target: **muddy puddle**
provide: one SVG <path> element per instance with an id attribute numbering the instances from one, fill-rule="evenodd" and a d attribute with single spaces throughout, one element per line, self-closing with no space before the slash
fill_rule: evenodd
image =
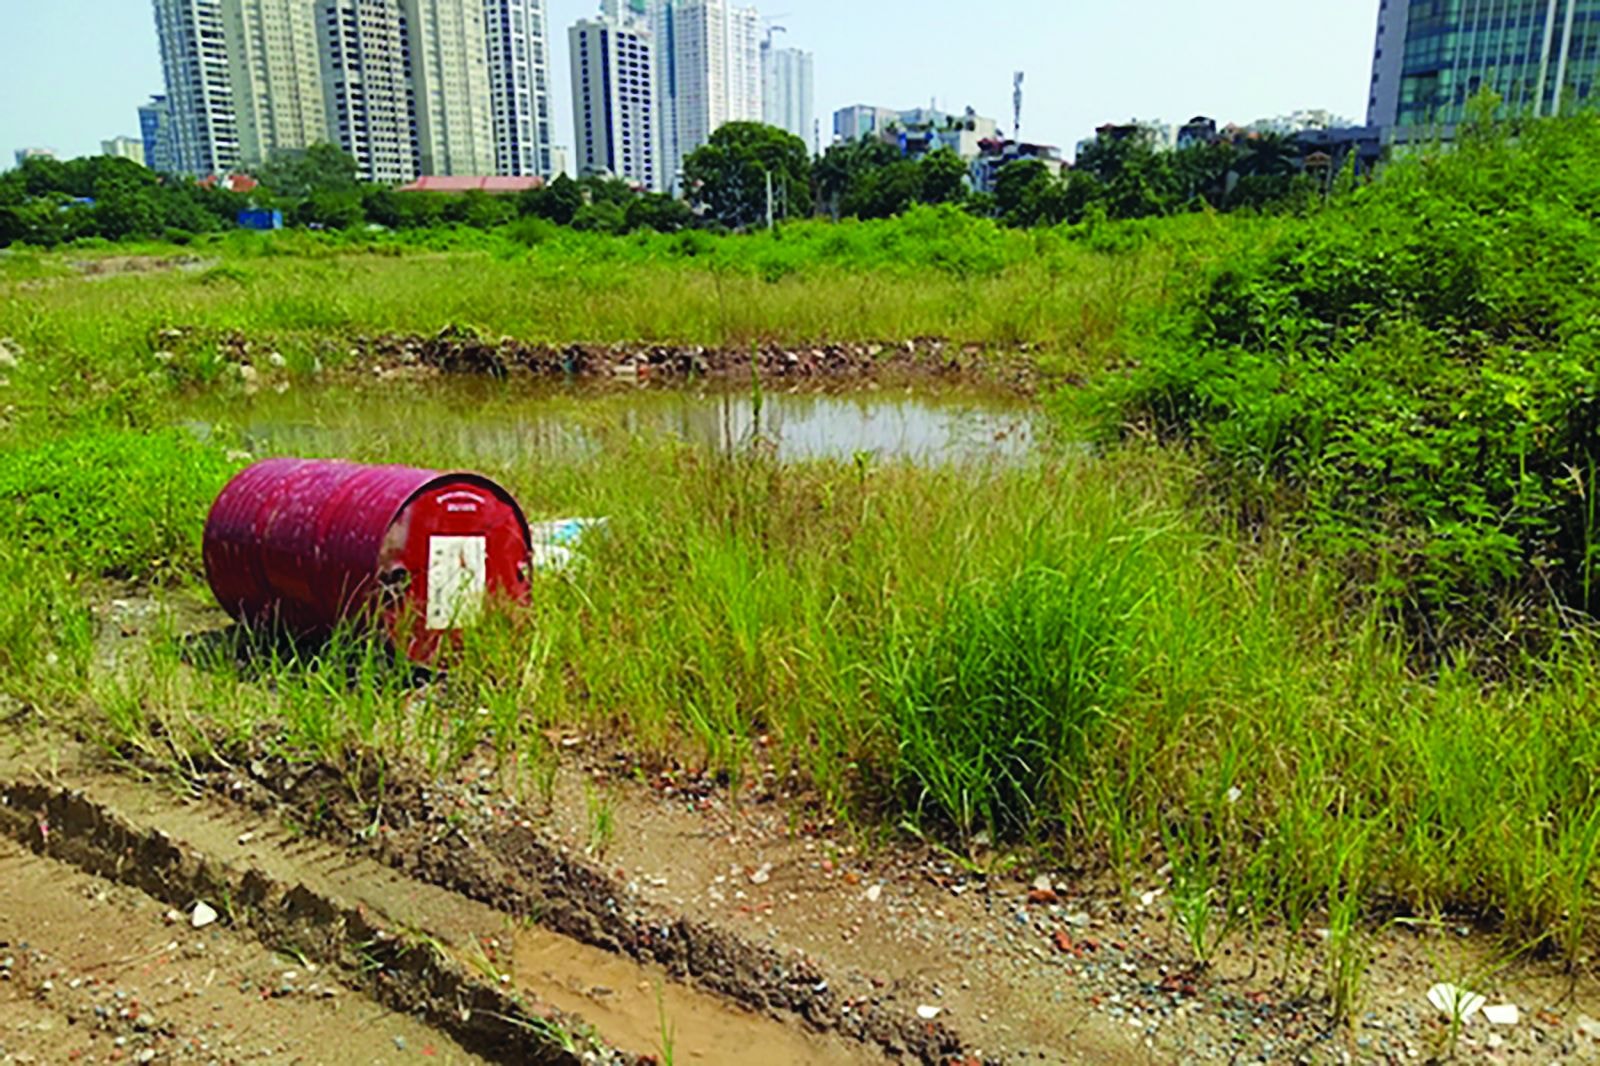
<path id="1" fill-rule="evenodd" d="M 1017 461 L 1032 453 L 1041 437 L 1035 409 L 1014 395 L 970 389 L 879 387 L 838 394 L 740 391 L 533 389 L 522 383 L 449 378 L 380 388 L 322 387 L 270 392 L 209 404 L 191 427 L 203 434 L 219 428 L 237 432 L 254 454 L 358 455 L 377 442 L 423 437 L 432 449 L 479 456 L 508 466 L 551 456 L 581 458 L 640 439 L 671 439 L 727 454 L 759 444 L 785 460 L 904 460 L 930 465 L 967 462 Z"/>
<path id="2" fill-rule="evenodd" d="M 885 1060 L 860 1044 L 848 1045 L 837 1037 L 826 1037 L 730 1006 L 714 996 L 665 978 L 625 958 L 534 928 L 515 933 L 512 958 L 516 980 L 559 1008 L 588 1020 L 615 1045 L 647 1053 L 653 1052 L 670 1061 L 716 1066 L 744 1066 L 756 1060 L 767 1066 L 844 1066 Z"/>

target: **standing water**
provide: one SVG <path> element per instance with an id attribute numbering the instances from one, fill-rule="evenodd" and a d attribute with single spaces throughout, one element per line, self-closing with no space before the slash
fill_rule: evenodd
<path id="1" fill-rule="evenodd" d="M 906 460 L 926 465 L 1020 459 L 1032 452 L 1037 436 L 1034 408 L 1012 395 L 940 388 L 864 388 L 843 394 L 764 392 L 758 400 L 750 391 L 539 389 L 476 379 L 443 379 L 416 385 L 367 388 L 328 386 L 226 400 L 205 411 L 212 421 L 238 429 L 250 451 L 265 454 L 345 455 L 358 453 L 376 440 L 419 439 L 433 447 L 513 464 L 530 457 L 589 456 L 622 438 L 667 438 L 726 453 L 754 446 L 769 447 L 783 460 L 874 458 L 879 461 Z"/>

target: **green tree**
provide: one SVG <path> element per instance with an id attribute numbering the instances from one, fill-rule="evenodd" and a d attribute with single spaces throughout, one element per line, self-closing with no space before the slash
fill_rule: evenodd
<path id="1" fill-rule="evenodd" d="M 1289 177 L 1299 172 L 1302 155 L 1300 143 L 1290 135 L 1274 132 L 1265 132 L 1252 135 L 1245 140 L 1235 167 L 1241 176 L 1270 177 Z"/>
<path id="2" fill-rule="evenodd" d="M 908 160 L 898 159 L 893 162 L 868 169 L 857 175 L 842 203 L 843 213 L 851 216 L 870 219 L 891 217 L 905 212 L 917 202 L 924 188 L 924 175 L 918 164 Z"/>
<path id="3" fill-rule="evenodd" d="M 268 192 L 279 198 L 292 201 L 303 200 L 316 192 L 331 193 L 354 193 L 358 187 L 358 164 L 352 156 L 332 144 L 316 144 L 302 151 L 275 153 L 274 158 L 260 168 L 257 178 Z"/>
<path id="4" fill-rule="evenodd" d="M 580 206 L 571 223 L 574 229 L 613 234 L 623 232 L 626 224 L 626 209 L 615 201 L 605 200 L 587 202 Z"/>
<path id="5" fill-rule="evenodd" d="M 1067 187 L 1052 174 L 1048 166 L 1039 159 L 1021 159 L 1005 165 L 997 174 L 995 186 L 995 206 L 1000 217 L 1006 224 L 1020 227 L 1055 224 L 1068 219 Z"/>
<path id="6" fill-rule="evenodd" d="M 1238 149 L 1229 141 L 1191 145 L 1178 150 L 1173 156 L 1172 168 L 1178 190 L 1185 203 L 1196 204 L 1202 201 L 1219 210 L 1226 205 L 1231 175 L 1238 158 Z"/>
<path id="7" fill-rule="evenodd" d="M 338 229 L 349 229 L 361 225 L 365 220 L 359 195 L 353 190 L 343 192 L 322 190 L 314 192 L 294 208 L 292 217 L 295 224 L 313 228 Z"/>
<path id="8" fill-rule="evenodd" d="M 1158 150 L 1144 138 L 1136 136 L 1119 138 L 1102 134 L 1080 154 L 1077 167 L 1089 173 L 1105 188 L 1101 199 L 1110 218 L 1129 219 L 1169 213 L 1181 202 L 1178 179 L 1175 174 L 1172 153 Z"/>
<path id="9" fill-rule="evenodd" d="M 941 148 L 923 157 L 918 164 L 921 180 L 919 199 L 926 204 L 958 203 L 964 199 L 967 193 L 968 168 L 966 162 L 954 151 L 948 148 Z"/>
<path id="10" fill-rule="evenodd" d="M 548 184 L 529 189 L 519 197 L 518 212 L 525 217 L 538 217 L 562 225 L 570 225 L 585 199 L 582 187 L 565 174 L 561 174 Z"/>
<path id="11" fill-rule="evenodd" d="M 814 164 L 813 175 L 818 197 L 835 218 L 846 213 L 845 204 L 856 185 L 878 169 L 899 162 L 902 157 L 896 148 L 879 139 L 864 137 L 857 141 L 831 145 Z"/>
<path id="12" fill-rule="evenodd" d="M 659 194 L 646 194 L 634 198 L 627 206 L 625 219 L 626 229 L 630 231 L 648 228 L 663 233 L 674 233 L 685 229 L 692 225 L 694 220 L 692 211 L 688 204 L 677 198 Z"/>
<path id="13" fill-rule="evenodd" d="M 774 218 L 803 217 L 810 214 L 812 202 L 810 183 L 811 161 L 804 141 L 782 129 L 753 122 L 732 122 L 720 127 L 705 145 L 691 153 L 684 162 L 684 176 L 693 200 L 711 219 L 733 228 L 749 228 L 766 217 L 768 180 L 770 176 Z"/>

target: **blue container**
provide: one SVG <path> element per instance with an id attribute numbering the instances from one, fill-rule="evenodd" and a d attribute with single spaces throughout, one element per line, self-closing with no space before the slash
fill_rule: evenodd
<path id="1" fill-rule="evenodd" d="M 242 228 L 254 230 L 278 230 L 283 228 L 283 216 L 281 210 L 250 209 L 239 212 L 236 219 L 237 225 Z"/>

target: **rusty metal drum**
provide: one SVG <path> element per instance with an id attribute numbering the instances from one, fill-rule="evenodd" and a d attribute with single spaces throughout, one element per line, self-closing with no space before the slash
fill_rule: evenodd
<path id="1" fill-rule="evenodd" d="M 215 500 L 206 523 L 203 554 L 208 581 L 220 605 L 239 621 L 253 624 L 276 622 L 299 634 L 325 634 L 346 619 L 366 617 L 387 628 L 397 647 L 415 661 L 433 661 L 443 642 L 478 621 L 490 600 L 498 597 L 525 603 L 529 592 L 531 549 L 529 527 L 519 506 L 507 491 L 480 475 L 326 460 L 272 459 L 256 463 L 238 474 Z"/>

